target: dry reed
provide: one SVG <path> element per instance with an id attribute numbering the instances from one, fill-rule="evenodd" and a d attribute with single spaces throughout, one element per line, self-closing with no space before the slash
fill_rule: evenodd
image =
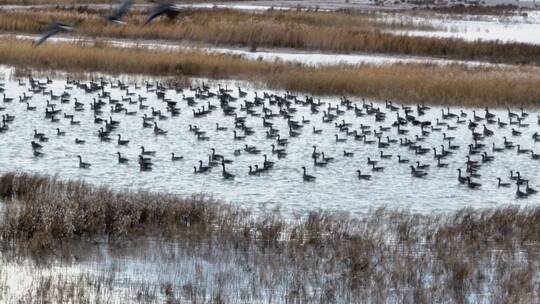
<path id="1" fill-rule="evenodd" d="M 74 181 L 69 182 L 37 175 L 7 173 L 0 176 L 0 195 L 8 209 L 0 224 L 0 243 L 5 248 L 28 248 L 36 253 L 63 244 L 90 239 L 134 239 L 141 235 L 153 238 L 168 237 L 168 242 L 187 242 L 186 247 L 203 256 L 219 263 L 232 255 L 242 269 L 248 268 L 252 276 L 244 279 L 252 283 L 249 294 L 254 302 L 267 290 L 272 290 L 277 301 L 306 302 L 386 302 L 396 300 L 419 303 L 443 302 L 462 303 L 471 298 L 496 303 L 531 303 L 540 300 L 538 276 L 540 257 L 540 206 L 525 208 L 511 206 L 483 210 L 463 209 L 457 212 L 435 215 L 417 215 L 402 211 L 378 209 L 356 218 L 341 214 L 313 212 L 293 222 L 283 219 L 279 213 L 255 214 L 222 203 L 196 198 L 184 199 L 167 194 L 115 191 Z M 184 287 L 192 302 L 197 297 L 235 301 L 235 281 L 225 279 L 236 274 L 222 273 L 222 279 L 217 280 L 218 288 L 212 292 Z M 64 285 L 70 286 L 73 281 L 61 276 L 55 284 L 45 278 L 34 290 L 42 290 L 51 301 Z M 174 284 L 162 282 L 160 292 L 169 299 L 176 299 L 180 296 Z M 150 291 L 155 283 L 148 281 L 137 287 L 137 294 L 154 298 L 156 294 Z M 114 278 L 88 278 L 93 284 L 99 281 L 110 286 L 106 290 L 112 291 Z M 165 246 L 161 249 L 153 244 L 153 251 L 163 250 L 165 261 L 171 258 Z M 168 263 L 181 264 L 186 255 L 175 256 Z M 116 253 L 122 256 L 138 253 L 134 250 Z M 310 289 L 320 290 L 314 296 Z M 286 289 L 275 289 L 284 284 Z M 29 298 L 37 296 L 30 291 Z M 102 293 L 97 287 L 93 292 Z"/>
<path id="2" fill-rule="evenodd" d="M 287 48 L 341 52 L 356 52 L 439 57 L 453 59 L 487 61 L 497 63 L 528 64 L 540 65 L 540 46 L 520 43 L 505 43 L 498 41 L 476 41 L 472 42 L 449 38 L 419 37 L 391 34 L 387 29 L 423 28 L 427 26 L 398 21 L 389 24 L 379 19 L 372 13 L 322 12 L 271 11 L 262 13 L 246 12 L 226 9 L 206 10 L 183 10 L 178 21 L 159 21 L 143 27 L 144 13 L 134 13 L 127 19 L 128 25 L 121 27 L 105 24 L 97 11 L 78 8 L 77 10 L 50 10 L 46 12 L 0 12 L 0 31 L 36 33 L 42 30 L 43 24 L 58 19 L 79 24 L 79 34 L 89 37 L 107 37 L 133 39 L 157 39 L 179 41 L 185 40 L 216 45 L 227 45 L 257 47 Z"/>
<path id="3" fill-rule="evenodd" d="M 196 52 L 177 52 L 153 51 L 142 49 L 123 49 L 104 46 L 88 47 L 69 44 L 48 44 L 34 49 L 29 42 L 15 40 L 2 40 L 0 44 L 0 63 L 28 68 L 65 70 L 73 72 L 95 72 L 145 74 L 160 76 L 183 77 L 205 77 L 217 79 L 237 79 L 263 82 L 270 87 L 326 95 L 350 95 L 378 99 L 390 99 L 410 103 L 450 104 L 472 106 L 536 106 L 540 100 L 540 77 L 535 68 L 520 67 L 506 68 L 472 68 L 454 65 L 444 66 L 415 64 L 405 65 L 374 66 L 370 65 L 322 67 L 318 68 L 276 62 L 250 61 L 238 56 L 219 55 Z"/>

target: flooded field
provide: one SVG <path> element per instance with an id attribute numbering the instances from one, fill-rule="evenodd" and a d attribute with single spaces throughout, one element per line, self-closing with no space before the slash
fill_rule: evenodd
<path id="1" fill-rule="evenodd" d="M 5 122 L 4 136 L 10 137 L 10 148 L 0 150 L 0 162 L 3 171 L 33 171 L 122 188 L 143 189 L 188 195 L 202 193 L 247 207 L 264 208 L 280 206 L 286 213 L 300 213 L 317 208 L 348 211 L 359 214 L 371 208 L 384 206 L 404 208 L 420 212 L 457 210 L 466 206 L 489 207 L 514 201 L 516 197 L 516 183 L 510 179 L 510 171 L 519 172 L 533 190 L 540 182 L 536 173 L 540 163 L 531 156 L 538 152 L 535 136 L 538 129 L 537 114 L 533 108 L 529 114 L 513 108 L 512 118 L 504 109 L 490 109 L 487 123 L 485 109 L 438 108 L 424 109 L 419 113 L 416 105 L 412 105 L 410 111 L 398 104 L 390 106 L 383 102 L 358 99 L 343 101 L 340 97 L 296 96 L 283 92 L 258 89 L 247 83 L 218 82 L 194 84 L 198 91 L 185 86 L 158 89 L 164 96 L 157 98 L 154 85 L 146 87 L 146 82 L 131 83 L 122 88 L 113 87 L 108 83 L 99 89 L 89 93 L 64 79 L 55 79 L 43 84 L 45 94 L 29 92 L 29 80 L 13 78 L 10 69 L 4 69 L 4 94 L 13 101 L 3 103 L 3 115 L 15 116 L 13 122 Z M 141 172 L 137 162 L 143 146 L 156 154 L 143 156 L 152 158 L 152 171 Z M 478 189 L 471 189 L 458 181 L 458 168 L 464 176 L 473 173 L 472 178 L 483 183 Z M 212 158 L 212 149 L 231 162 L 226 164 L 226 171 L 235 175 L 233 180 L 223 179 L 220 159 Z M 411 174 L 411 165 L 427 173 L 426 177 L 416 178 Z M 207 166 L 211 157 L 210 170 L 203 174 L 194 174 L 194 167 Z M 317 180 L 312 183 L 303 181 L 302 167 Z M 79 169 L 78 155 L 91 164 L 89 169 Z M 31 140 L 41 145 L 39 158 L 34 155 Z M 472 119 L 478 123 L 474 141 L 469 124 Z M 54 122 L 44 116 L 54 108 L 58 113 Z M 48 140 L 40 144 L 34 132 L 43 133 Z M 359 180 L 357 170 L 370 175 L 370 180 Z M 511 187 L 498 187 L 497 177 L 504 182 L 512 182 Z M 108 128 L 110 141 L 106 142 L 99 134 Z M 130 161 L 126 164 L 118 164 L 118 152 Z M 153 129 L 155 124 L 167 134 L 157 136 Z M 484 125 L 495 134 L 483 136 Z M 98 101 L 104 102 L 97 113 L 93 109 Z M 534 201 L 533 197 L 515 202 L 525 204 Z M 175 103 L 173 116 L 166 100 Z M 183 159 L 171 162 L 171 152 Z M 416 121 L 431 122 L 422 129 Z M 323 153 L 316 161 L 313 157 L 314 145 L 316 154 Z M 273 166 L 266 168 L 264 154 Z M 119 145 L 118 136 L 130 143 Z M 110 77 L 109 82 L 116 86 L 118 81 Z M 496 120 L 509 125 L 500 128 Z M 368 159 L 376 161 L 376 165 L 368 163 Z M 398 156 L 410 162 L 398 161 Z M 19 102 L 25 95 L 28 101 Z"/>

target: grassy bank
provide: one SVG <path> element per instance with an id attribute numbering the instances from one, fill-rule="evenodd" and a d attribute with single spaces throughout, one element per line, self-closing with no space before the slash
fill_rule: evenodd
<path id="1" fill-rule="evenodd" d="M 282 217 L 279 213 L 255 214 L 221 203 L 201 198 L 180 198 L 172 195 L 140 192 L 126 192 L 91 186 L 77 181 L 67 182 L 45 176 L 6 173 L 0 176 L 0 197 L 6 202 L 3 217 L 0 221 L 0 241 L 4 248 L 26 248 L 34 252 L 43 252 L 73 242 L 98 239 L 121 240 L 142 236 L 159 239 L 165 236 L 169 242 L 189 242 L 189 248 L 198 248 L 203 244 L 214 256 L 226 252 L 241 259 L 242 269 L 251 267 L 253 286 L 268 288 L 267 284 L 285 284 L 284 289 L 274 290 L 276 299 L 303 301 L 310 300 L 308 287 L 322 290 L 315 302 L 332 302 L 338 300 L 349 302 L 400 300 L 406 302 L 424 303 L 441 302 L 465 302 L 471 298 L 496 303 L 531 303 L 539 300 L 538 268 L 540 261 L 540 208 L 503 207 L 486 210 L 465 209 L 452 214 L 416 215 L 401 211 L 375 210 L 359 218 L 321 212 L 312 212 L 293 222 Z M 287 274 L 289 280 L 272 278 L 276 273 Z M 252 290 L 249 294 L 256 298 L 262 296 L 260 290 Z M 221 284 L 229 286 L 236 283 L 225 280 Z M 69 278 L 63 275 L 62 280 L 68 282 Z M 97 286 L 89 285 L 91 291 Z"/>
<path id="2" fill-rule="evenodd" d="M 72 23 L 79 23 L 79 35 L 93 37 L 106 37 L 136 39 L 158 39 L 176 41 L 186 40 L 217 45 L 249 46 L 254 50 L 258 47 L 289 48 L 304 50 L 320 50 L 334 52 L 355 52 L 426 56 L 465 60 L 478 60 L 499 63 L 526 64 L 540 64 L 540 46 L 518 43 L 505 43 L 494 41 L 480 41 L 470 42 L 458 39 L 447 38 L 417 37 L 392 34 L 386 30 L 393 29 L 424 28 L 429 26 L 397 21 L 389 24 L 378 18 L 372 13 L 342 12 L 327 12 L 267 11 L 263 13 L 223 9 L 209 10 L 184 10 L 176 21 L 158 21 L 148 26 L 142 26 L 145 16 L 143 12 L 133 12 L 126 20 L 128 24 L 121 27 L 105 24 L 100 16 L 103 12 L 81 9 L 77 10 L 53 10 L 45 12 L 0 12 L 0 31 L 37 33 L 43 30 L 43 25 L 52 20 L 62 20 Z"/>
<path id="3" fill-rule="evenodd" d="M 84 72 L 129 73 L 176 77 L 205 77 L 219 79 L 235 79 L 259 81 L 272 88 L 284 89 L 322 95 L 350 95 L 378 99 L 392 99 L 402 102 L 478 106 L 536 106 L 540 98 L 540 76 L 535 68 L 518 67 L 514 68 L 469 68 L 461 66 L 406 65 L 372 66 L 367 65 L 354 67 L 340 66 L 315 68 L 288 64 L 246 60 L 236 56 L 216 55 L 194 52 L 170 52 L 139 49 L 119 49 L 100 44 L 94 47 L 79 46 L 71 44 L 47 44 L 34 49 L 30 43 L 15 40 L 5 40 L 0 42 L 0 63 L 31 68 L 64 70 L 74 72 Z"/>

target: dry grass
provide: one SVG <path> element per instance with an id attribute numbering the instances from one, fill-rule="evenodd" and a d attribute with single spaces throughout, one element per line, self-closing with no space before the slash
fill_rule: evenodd
<path id="1" fill-rule="evenodd" d="M 540 207 L 520 208 L 511 206 L 484 210 L 464 209 L 452 214 L 416 215 L 401 211 L 376 210 L 358 218 L 320 212 L 313 212 L 293 222 L 284 219 L 277 212 L 255 215 L 221 203 L 197 198 L 182 199 L 171 195 L 133 192 L 113 191 L 76 182 L 67 182 L 43 176 L 7 173 L 0 176 L 0 195 L 8 207 L 0 226 L 0 244 L 5 248 L 29 248 L 33 253 L 86 239 L 136 239 L 141 235 L 153 238 L 168 237 L 168 243 L 185 244 L 189 252 L 172 254 L 167 244 L 152 246 L 156 263 L 172 267 L 198 255 L 205 264 L 213 263 L 208 270 L 196 265 L 196 281 L 179 286 L 173 282 L 156 282 L 151 278 L 134 286 L 131 295 L 121 294 L 128 299 L 146 295 L 150 301 L 159 302 L 161 297 L 180 302 L 183 296 L 188 302 L 208 298 L 228 302 L 257 301 L 270 293 L 275 301 L 304 302 L 384 302 L 431 303 L 435 302 L 460 303 L 473 299 L 494 303 L 530 303 L 539 301 L 540 233 Z M 74 278 L 66 277 L 38 279 L 28 295 L 29 302 L 37 296 L 52 302 L 59 294 L 69 298 L 63 290 L 87 286 L 84 294 L 71 293 L 72 299 L 87 299 L 93 294 L 106 295 L 123 286 L 116 286 L 114 269 L 96 278 L 89 275 Z M 140 254 L 141 263 L 153 263 L 145 260 L 146 254 L 137 249 L 120 245 L 115 255 L 125 257 Z M 204 277 L 208 271 L 215 271 L 216 277 Z M 239 294 L 238 286 L 249 286 Z M 231 269 L 221 266 L 231 264 L 237 265 Z"/>
<path id="2" fill-rule="evenodd" d="M 210 10 L 185 10 L 177 21 L 159 21 L 147 26 L 142 26 L 145 15 L 141 13 L 134 13 L 127 18 L 128 25 L 121 27 L 105 24 L 99 16 L 102 12 L 80 9 L 76 10 L 51 10 L 46 12 L 0 12 L 0 30 L 11 32 L 25 32 L 36 33 L 42 30 L 43 24 L 55 20 L 79 23 L 79 35 L 94 37 L 108 37 L 134 39 L 157 39 L 177 41 L 185 40 L 216 45 L 228 45 L 252 47 L 292 48 L 306 50 L 319 50 L 337 52 L 357 52 L 423 56 L 468 60 L 477 60 L 498 63 L 527 64 L 540 65 L 540 46 L 526 44 L 483 41 L 470 42 L 458 39 L 404 36 L 390 33 L 384 30 L 396 28 L 401 29 L 427 27 L 398 21 L 388 25 L 372 13 L 342 12 L 322 12 L 270 11 L 262 13 L 222 9 Z"/>
<path id="3" fill-rule="evenodd" d="M 23 67 L 52 70 L 56 69 L 74 72 L 93 72 L 146 74 L 158 76 L 183 77 L 205 77 L 217 79 L 235 79 L 259 81 L 271 87 L 322 95 L 350 95 L 378 99 L 389 99 L 412 103 L 422 102 L 434 104 L 448 104 L 476 106 L 488 105 L 493 106 L 537 106 L 540 99 L 540 76 L 536 68 L 517 67 L 513 68 L 469 68 L 461 66 L 409 65 L 376 66 L 364 65 L 356 67 L 340 66 L 315 68 L 289 64 L 246 60 L 236 56 L 218 55 L 193 52 L 177 52 L 155 51 L 140 49 L 119 49 L 100 45 L 96 47 L 87 47 L 68 44 L 48 44 L 34 49 L 29 42 L 13 40 L 4 40 L 0 45 L 0 63 Z"/>

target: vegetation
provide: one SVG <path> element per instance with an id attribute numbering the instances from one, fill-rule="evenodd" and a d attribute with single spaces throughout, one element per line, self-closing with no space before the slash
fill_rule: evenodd
<path id="1" fill-rule="evenodd" d="M 0 63 L 23 67 L 52 70 L 66 70 L 72 72 L 94 72 L 144 74 L 182 78 L 189 77 L 204 77 L 218 79 L 230 78 L 243 80 L 258 81 L 269 87 L 322 95 L 351 95 L 382 100 L 389 99 L 411 103 L 423 102 L 433 104 L 481 106 L 505 106 L 509 105 L 536 106 L 540 98 L 540 75 L 534 67 L 471 68 L 457 65 L 440 66 L 427 64 L 375 66 L 370 65 L 348 66 L 310 67 L 292 64 L 246 60 L 241 57 L 193 52 L 155 51 L 144 49 L 126 49 L 109 47 L 105 44 L 97 43 L 94 47 L 69 44 L 49 44 L 34 48 L 30 43 L 17 40 L 4 40 L 0 45 Z"/>
<path id="2" fill-rule="evenodd" d="M 156 282 L 157 278 L 149 277 L 144 281 L 127 282 L 130 293 L 121 293 L 122 298 L 142 302 L 159 302 L 160 297 L 193 301 L 211 297 L 234 302 L 240 299 L 256 301 L 271 293 L 273 301 L 350 302 L 389 301 L 393 299 L 417 303 L 450 302 L 462 303 L 470 299 L 495 303 L 530 303 L 539 301 L 540 208 L 509 206 L 485 210 L 464 209 L 452 214 L 416 215 L 403 211 L 378 209 L 358 218 L 323 212 L 313 212 L 295 221 L 286 220 L 277 212 L 255 214 L 229 205 L 199 197 L 185 199 L 166 194 L 118 191 L 92 186 L 76 181 L 63 181 L 45 176 L 7 173 L 0 176 L 0 192 L 6 211 L 0 223 L 0 243 L 4 249 L 26 249 L 44 256 L 49 250 L 90 240 L 105 240 L 115 256 L 125 257 L 134 256 L 143 263 L 165 263 L 166 267 L 180 267 L 195 256 L 211 268 L 194 265 L 197 276 L 182 275 L 172 281 Z M 58 296 L 81 300 L 96 294 L 108 297 L 125 289 L 114 275 L 123 268 L 120 263 L 114 268 L 92 274 L 45 276 L 41 271 L 31 272 L 36 278 L 28 295 L 31 300 L 38 295 L 54 302 Z M 167 238 L 165 243 L 153 242 L 140 250 L 121 241 L 130 239 L 137 243 L 141 236 L 156 240 Z M 214 281 L 205 275 L 212 273 L 223 279 Z M 85 286 L 87 292 L 73 292 Z M 171 251 L 171 242 L 180 248 Z M 4 283 L 0 274 L 0 291 Z M 153 261 L 145 260 L 149 253 Z M 3 262 L 11 263 L 5 256 Z"/>
<path id="3" fill-rule="evenodd" d="M 477 60 L 498 63 L 525 64 L 540 65 L 540 46 L 521 43 L 505 43 L 498 41 L 467 41 L 452 38 L 418 37 L 394 34 L 386 30 L 397 28 L 404 29 L 426 26 L 412 24 L 405 21 L 390 23 L 377 18 L 374 13 L 341 12 L 271 11 L 263 13 L 223 9 L 201 10 L 194 9 L 182 11 L 181 17 L 174 21 L 162 20 L 143 27 L 145 12 L 132 13 L 127 19 L 127 25 L 121 27 L 105 24 L 100 16 L 103 12 L 79 8 L 75 10 L 51 10 L 47 13 L 23 12 L 0 12 L 0 31 L 15 32 L 37 33 L 43 30 L 43 25 L 53 20 L 63 20 L 67 22 L 78 24 L 78 34 L 88 37 L 108 37 L 132 39 L 143 39 L 200 42 L 215 45 L 229 45 L 249 47 L 254 49 L 258 47 L 289 48 L 304 50 L 318 50 L 336 52 L 357 52 L 425 56 L 465 60 Z"/>

